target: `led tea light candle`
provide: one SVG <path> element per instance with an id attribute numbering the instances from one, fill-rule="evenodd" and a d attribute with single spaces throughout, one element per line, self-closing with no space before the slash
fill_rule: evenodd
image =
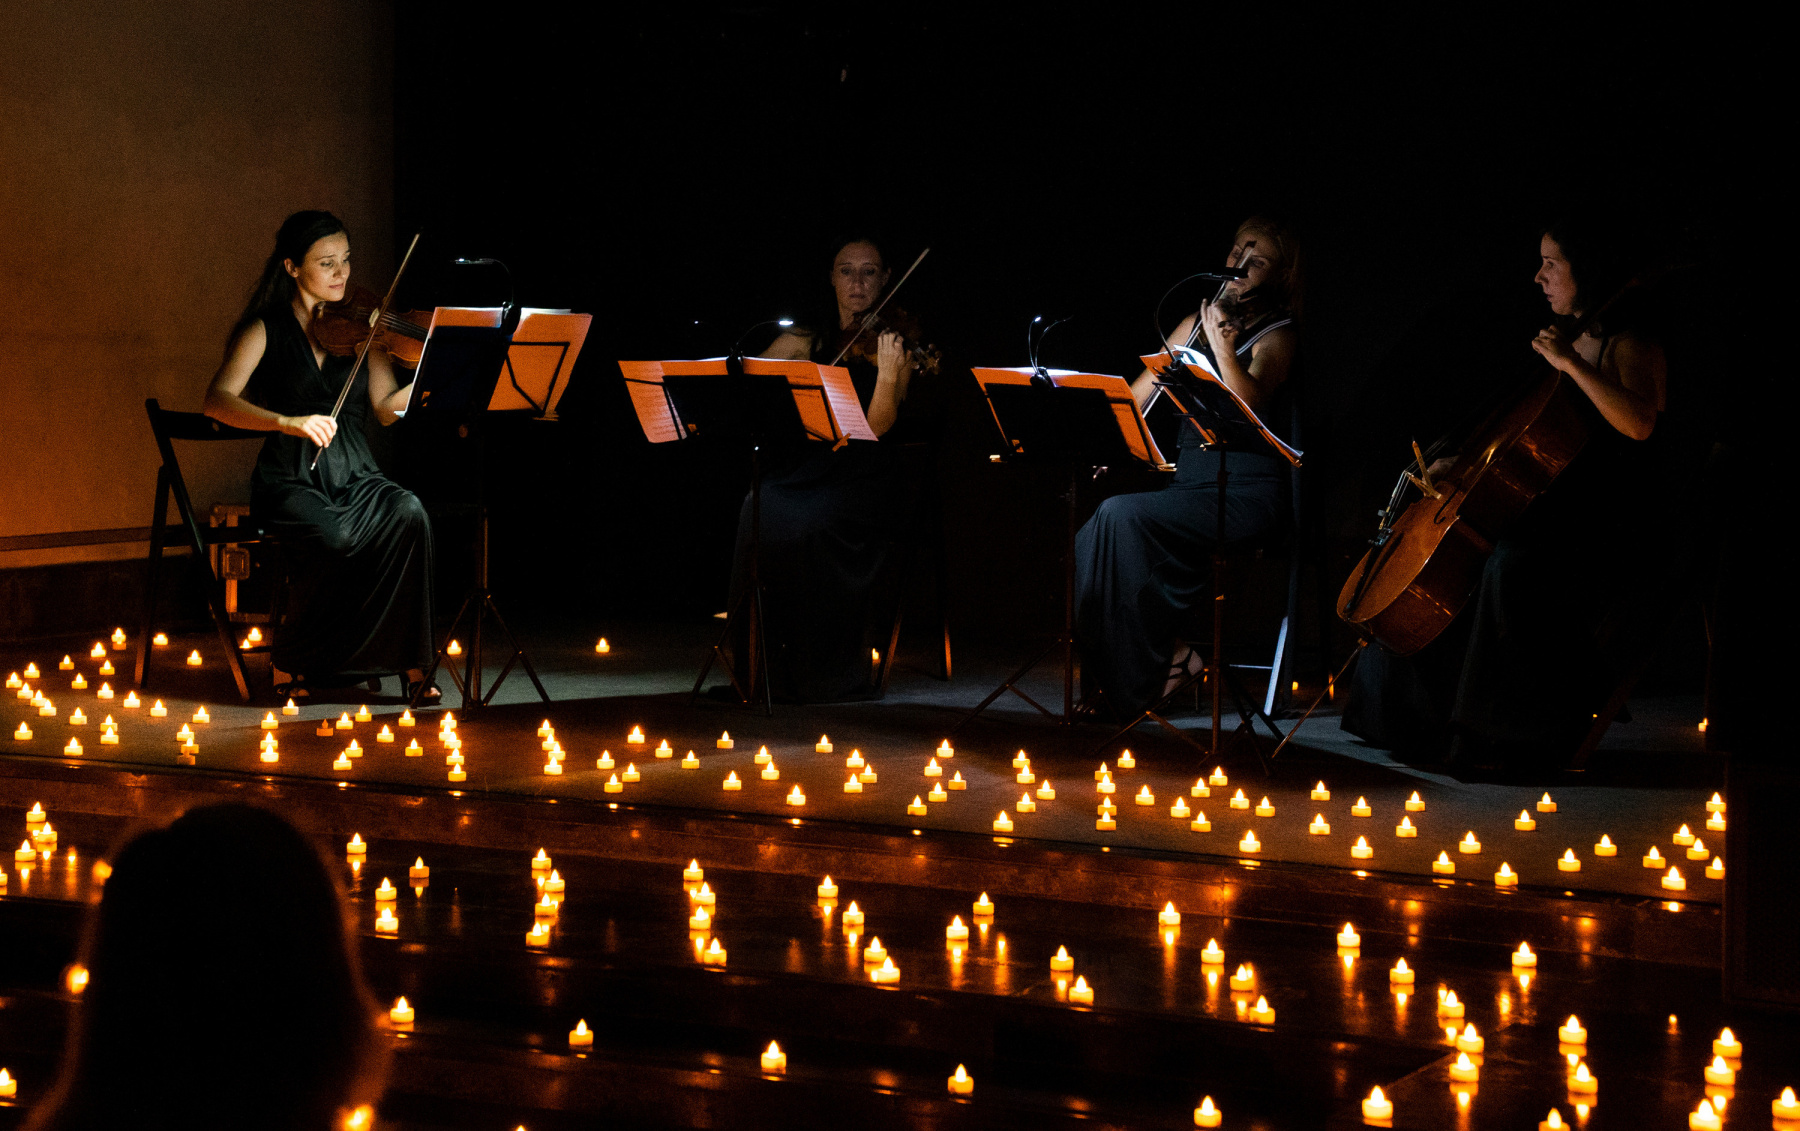
<path id="1" fill-rule="evenodd" d="M 912 802 L 908 804 L 906 811 L 909 816 L 922 816 L 927 814 L 927 807 L 922 796 L 916 795 Z"/>
<path id="2" fill-rule="evenodd" d="M 114 650 L 124 650 L 127 645 L 127 639 L 126 635 L 121 627 L 116 627 L 114 632 L 110 638 Z"/>
<path id="3" fill-rule="evenodd" d="M 865 913 L 861 910 L 856 902 L 852 901 L 841 917 L 843 925 L 846 929 L 859 929 L 865 924 Z"/>
<path id="4" fill-rule="evenodd" d="M 1190 830 L 1194 832 L 1211 832 L 1211 824 L 1204 813 L 1200 811 L 1195 811 L 1194 818 L 1189 824 Z"/>
<path id="5" fill-rule="evenodd" d="M 1364 1118 L 1368 1120 L 1387 1121 L 1392 1119 L 1394 1111 L 1393 1104 L 1384 1094 L 1380 1086 L 1371 1089 L 1370 1095 L 1361 1101 L 1361 1111 Z"/>
<path id="6" fill-rule="evenodd" d="M 340 753 L 334 760 L 331 765 L 334 771 L 346 771 L 351 769 L 353 764 L 347 754 Z"/>
<path id="7" fill-rule="evenodd" d="M 966 941 L 969 937 L 969 929 L 959 916 L 954 916 L 951 924 L 946 927 L 945 932 L 946 941 L 957 942 Z"/>
<path id="8" fill-rule="evenodd" d="M 697 889 L 690 892 L 690 897 L 694 903 L 701 906 L 712 907 L 716 905 L 716 893 L 711 890 L 709 884 L 702 881 Z M 835 899 L 835 886 L 831 887 L 832 895 L 826 895 L 822 890 L 819 897 L 822 900 Z M 828 882 L 830 877 L 825 877 Z"/>
<path id="9" fill-rule="evenodd" d="M 1117 808 L 1110 798 L 1103 798 L 1100 804 L 1097 808 L 1097 812 L 1103 816 L 1115 816 L 1117 812 Z"/>
<path id="10" fill-rule="evenodd" d="M 954 1074 L 948 1078 L 948 1089 L 951 1095 L 972 1095 L 974 1084 L 973 1078 L 968 1074 L 965 1065 L 959 1064 Z"/>
<path id="11" fill-rule="evenodd" d="M 700 763 L 694 751 L 690 750 L 686 754 L 680 761 L 679 765 L 682 769 L 687 770 L 697 769 Z"/>
<path id="12" fill-rule="evenodd" d="M 1456 1061 L 1449 1067 L 1449 1076 L 1451 1080 L 1464 1083 L 1472 1083 L 1478 1081 L 1479 1071 L 1467 1052 L 1459 1052 Z"/>
<path id="13" fill-rule="evenodd" d="M 1418 830 L 1412 823 L 1409 816 L 1403 816 L 1401 823 L 1396 828 L 1396 836 L 1402 838 L 1416 838 Z"/>
<path id="14" fill-rule="evenodd" d="M 5 683 L 5 687 L 9 689 L 17 689 L 23 687 L 23 681 L 17 671 L 10 673 Z"/>
<path id="15" fill-rule="evenodd" d="M 34 662 L 28 662 L 25 669 L 24 674 L 25 680 L 39 679 L 41 675 L 40 669 Z"/>
<path id="16" fill-rule="evenodd" d="M 616 763 L 609 751 L 603 750 L 602 754 L 596 761 L 596 768 L 603 771 L 609 771 L 615 768 Z"/>
<path id="17" fill-rule="evenodd" d="M 1696 839 L 1688 825 L 1683 824 L 1672 837 L 1672 843 L 1681 847 L 1691 846 Z"/>
<path id="18" fill-rule="evenodd" d="M 366 854 L 367 846 L 358 832 L 354 834 L 346 846 L 346 854 L 354 856 L 360 856 Z"/>
<path id="19" fill-rule="evenodd" d="M 945 758 L 953 758 L 955 754 L 954 749 L 948 739 L 946 738 L 941 741 L 936 753 L 938 757 Z"/>
<path id="20" fill-rule="evenodd" d="M 397 900 L 397 889 L 388 878 L 384 877 L 374 892 L 374 898 L 379 902 L 387 902 Z"/>
<path id="21" fill-rule="evenodd" d="M 822 734 L 819 740 L 815 745 L 815 752 L 825 754 L 833 753 L 833 745 L 830 741 L 828 736 Z"/>
<path id="22" fill-rule="evenodd" d="M 31 839 L 40 851 L 54 850 L 58 842 L 58 835 L 52 824 L 46 821 L 41 828 L 31 833 Z"/>
<path id="23" fill-rule="evenodd" d="M 710 928 L 711 920 L 711 915 L 704 906 L 696 906 L 688 920 L 688 927 L 690 931 L 705 931 Z"/>
<path id="24" fill-rule="evenodd" d="M 923 771 L 924 776 L 931 778 L 935 778 L 941 776 L 942 772 L 942 768 L 935 758 L 929 760 Z"/>
<path id="25" fill-rule="evenodd" d="M 1719 1037 L 1712 1041 L 1711 1047 L 1715 1056 L 1731 1059 L 1741 1059 L 1743 1046 L 1736 1038 L 1732 1030 L 1728 1027 L 1721 1030 Z"/>
<path id="26" fill-rule="evenodd" d="M 1365 837 L 1359 836 L 1355 844 L 1351 846 L 1350 853 L 1354 859 L 1365 860 L 1373 857 L 1373 849 L 1367 842 Z"/>
<path id="27" fill-rule="evenodd" d="M 1021 795 L 1020 799 L 1015 805 L 1016 812 L 1027 813 L 1035 812 L 1036 808 L 1036 803 L 1028 792 Z"/>
<path id="28" fill-rule="evenodd" d="M 633 763 L 628 763 L 626 770 L 619 776 L 623 782 L 630 783 L 634 783 L 639 781 L 641 777 L 640 773 Z"/>
<path id="29" fill-rule="evenodd" d="M 1693 845 L 1687 849 L 1687 858 L 1694 861 L 1707 860 L 1711 854 L 1704 844 L 1703 840 L 1696 838 Z M 75 721 L 71 717 L 71 722 Z"/>
<path id="30" fill-rule="evenodd" d="M 1654 844 L 1642 859 L 1643 866 L 1648 869 L 1660 869 L 1666 861 L 1661 855 L 1657 847 Z"/>
<path id="31" fill-rule="evenodd" d="M 1394 985 L 1413 985 L 1416 980 L 1416 972 L 1408 966 L 1404 958 L 1400 958 L 1389 973 L 1390 983 Z"/>
<path id="32" fill-rule="evenodd" d="M 53 704 L 53 702 L 46 697 L 40 697 L 39 702 L 38 714 L 42 717 L 55 717 L 57 710 Z"/>
<path id="33" fill-rule="evenodd" d="M 415 737 L 409 743 L 403 752 L 405 757 L 422 757 L 422 748 Z"/>
<path id="34" fill-rule="evenodd" d="M 1474 1025 L 1466 1024 L 1461 1034 L 1456 1037 L 1455 1044 L 1459 1051 L 1466 1054 L 1479 1055 L 1485 1050 L 1485 1040 L 1479 1034 Z"/>
<path id="35" fill-rule="evenodd" d="M 88 685 L 86 679 L 81 673 L 77 673 L 70 684 L 73 690 L 84 690 Z"/>
<path id="36" fill-rule="evenodd" d="M 872 784 L 878 781 L 877 773 L 870 763 L 857 773 L 858 780 L 865 784 Z"/>
<path id="37" fill-rule="evenodd" d="M 1268 797 L 1264 796 L 1254 808 L 1254 815 L 1261 817 L 1273 817 L 1275 814 L 1275 808 Z"/>
<path id="38" fill-rule="evenodd" d="M 762 780 L 769 781 L 779 780 L 780 775 L 779 768 L 771 761 L 763 767 L 759 774 Z"/>
<path id="39" fill-rule="evenodd" d="M 1772 1102 L 1772 1113 L 1774 1117 L 1781 1119 L 1800 1119 L 1800 1101 L 1792 1087 L 1784 1087 L 1780 1096 Z"/>
<path id="40" fill-rule="evenodd" d="M 1141 806 L 1153 806 L 1155 803 L 1155 798 L 1151 791 L 1150 786 L 1146 783 L 1135 797 L 1136 803 Z"/>
<path id="41" fill-rule="evenodd" d="M 458 656 L 462 654 L 463 649 L 458 640 L 452 639 L 448 644 L 445 649 L 446 654 L 452 656 Z"/>
<path id="42" fill-rule="evenodd" d="M 1275 1012 L 1268 1004 L 1265 996 L 1259 996 L 1256 1002 L 1248 1011 L 1249 1018 L 1253 1021 L 1260 1024 L 1273 1024 L 1275 1017 Z"/>
<path id="43" fill-rule="evenodd" d="M 526 934 L 526 942 L 528 946 L 547 946 L 551 936 L 550 923 L 538 920 Z"/>
<path id="44" fill-rule="evenodd" d="M 727 954 L 719 939 L 713 938 L 706 949 L 699 951 L 699 959 L 703 965 L 711 965 L 722 966 L 726 964 Z"/>
<path id="45" fill-rule="evenodd" d="M 76 707 L 71 713 L 68 719 L 69 725 L 86 725 L 87 718 L 80 708 Z M 192 738 L 192 732 L 188 730 L 188 736 Z M 186 723 L 183 728 L 186 729 Z"/>
<path id="46" fill-rule="evenodd" d="M 1098 782 L 1096 786 L 1097 792 L 1104 795 L 1110 795 L 1116 792 L 1116 785 L 1109 774 Z"/>
<path id="47" fill-rule="evenodd" d="M 1661 885 L 1664 889 L 1672 891 L 1686 891 L 1686 881 L 1682 876 L 1677 867 L 1671 866 L 1668 873 L 1661 878 Z"/>
<path id="48" fill-rule="evenodd" d="M 929 802 L 942 802 L 947 801 L 948 794 L 943 787 L 943 783 L 939 782 L 934 784 L 930 791 L 926 795 Z"/>
<path id="49" fill-rule="evenodd" d="M 47 819 L 47 815 L 40 802 L 35 802 L 26 815 L 27 825 L 42 825 Z"/>
<path id="50" fill-rule="evenodd" d="M 1224 787 L 1228 785 L 1228 778 L 1221 767 L 1216 766 L 1214 771 L 1208 778 L 1209 785 L 1216 787 Z"/>
<path id="51" fill-rule="evenodd" d="M 74 666 L 72 656 L 66 654 L 58 666 L 60 670 L 73 670 Z"/>
<path id="52" fill-rule="evenodd" d="M 1014 825 L 1012 821 L 1003 810 L 1001 811 L 993 822 L 992 827 L 995 832 L 1005 833 L 1013 831 Z"/>
<path id="53" fill-rule="evenodd" d="M 1727 826 L 1725 817 L 1721 814 L 1714 814 L 1706 821 L 1705 826 L 1708 831 L 1718 832 L 1722 832 L 1726 831 Z"/>
<path id="54" fill-rule="evenodd" d="M 861 768 L 865 765 L 865 760 L 858 750 L 853 750 L 851 754 L 846 760 L 846 767 L 852 770 L 857 770 Z"/>
<path id="55" fill-rule="evenodd" d="M 1094 773 L 1094 780 L 1097 782 L 1110 778 L 1110 771 L 1107 763 L 1103 761 Z M 1022 750 L 1016 758 L 1013 765 L 1018 766 L 1024 764 L 1025 756 Z"/>
<path id="56" fill-rule="evenodd" d="M 398 933 L 399 922 L 391 906 L 383 905 L 380 910 L 375 922 L 375 929 L 377 933 L 390 935 Z"/>
<path id="57" fill-rule="evenodd" d="M 1459 851 L 1464 854 L 1479 854 L 1482 846 L 1471 829 L 1458 844 Z"/>
<path id="58" fill-rule="evenodd" d="M 1196 782 L 1190 790 L 1190 796 L 1198 798 L 1203 798 L 1210 797 L 1210 788 L 1206 783 L 1204 777 L 1196 780 Z"/>
<path id="59" fill-rule="evenodd" d="M 77 756 L 83 754 L 83 749 L 78 739 L 72 737 L 64 749 L 65 754 Z M 184 752 L 194 752 L 188 750 L 188 746 L 192 744 L 187 744 L 182 747 Z"/>
<path id="60" fill-rule="evenodd" d="M 1445 990 L 1437 1005 L 1437 1014 L 1440 1018 L 1461 1020 L 1465 1015 L 1466 1006 L 1459 999 L 1454 990 Z"/>
<path id="61" fill-rule="evenodd" d="M 872 937 L 868 946 L 864 948 L 863 957 L 866 965 L 876 965 L 888 958 L 888 952 L 882 945 L 878 937 Z"/>
<path id="62" fill-rule="evenodd" d="M 1064 946 L 1059 946 L 1058 950 L 1050 961 L 1050 968 L 1053 972 L 1064 973 L 1072 971 L 1074 966 L 1074 960 Z"/>
<path id="63" fill-rule="evenodd" d="M 1248 810 L 1251 804 L 1241 788 L 1229 799 L 1228 803 L 1230 808 L 1240 810 Z"/>
<path id="64" fill-rule="evenodd" d="M 673 751 L 666 739 L 663 739 L 654 750 L 654 756 L 659 759 L 669 759 L 673 757 Z"/>
<path id="65" fill-rule="evenodd" d="M 1311 791 L 1309 795 L 1310 799 L 1316 801 L 1329 801 L 1331 796 L 1330 791 L 1321 779 Z"/>
<path id="66" fill-rule="evenodd" d="M 890 956 L 884 959 L 880 967 L 870 972 L 871 981 L 877 984 L 891 984 L 899 982 L 900 971 L 894 964 Z"/>
<path id="67" fill-rule="evenodd" d="M 615 773 L 603 784 L 603 793 L 622 793 L 623 785 L 620 780 L 619 775 Z M 742 783 L 736 783 L 734 778 L 726 780 L 725 789 L 739 788 Z"/>
<path id="68" fill-rule="evenodd" d="M 315 734 L 320 737 L 330 737 L 336 732 L 330 719 L 326 718 L 320 720 L 315 730 Z"/>
<path id="69" fill-rule="evenodd" d="M 863 792 L 863 785 L 855 774 L 851 774 L 844 784 L 843 789 L 844 793 L 859 793 Z"/>
<path id="70" fill-rule="evenodd" d="M 1713 814 L 1719 814 L 1725 812 L 1726 808 L 1726 803 L 1719 792 L 1715 792 L 1712 796 L 1705 804 L 1706 811 Z"/>
<path id="71" fill-rule="evenodd" d="M 645 737 L 641 727 L 634 726 L 625 738 L 628 745 L 642 745 L 645 741 Z"/>
<path id="72" fill-rule="evenodd" d="M 1512 954 L 1511 964 L 1514 969 L 1533 968 L 1538 965 L 1538 957 L 1531 949 L 1527 943 L 1522 941 L 1518 949 Z"/>
<path id="73" fill-rule="evenodd" d="M 1587 1030 L 1581 1025 L 1577 1016 L 1571 1015 L 1567 1020 L 1564 1025 L 1558 1028 L 1557 1032 L 1560 1043 L 1568 1045 L 1585 1045 L 1588 1034 Z"/>
<path id="74" fill-rule="evenodd" d="M 430 868 L 424 864 L 422 857 L 418 857 L 409 869 L 409 880 L 415 885 L 429 880 Z"/>
<path id="75" fill-rule="evenodd" d="M 1190 815 L 1190 810 L 1184 799 L 1177 797 L 1170 809 L 1170 817 L 1177 819 L 1185 819 Z"/>
<path id="76" fill-rule="evenodd" d="M 952 779 L 947 783 L 950 790 L 966 790 L 967 782 L 961 776 L 959 770 L 953 774 Z"/>
<path id="77" fill-rule="evenodd" d="M 1351 806 L 1351 816 L 1365 818 L 1372 816 L 1372 808 L 1364 797 L 1359 796 L 1355 803 Z"/>
<path id="78" fill-rule="evenodd" d="M 1159 913 L 1158 920 L 1160 925 L 1166 927 L 1175 927 L 1180 925 L 1181 915 L 1171 901 L 1165 904 L 1165 908 Z"/>
<path id="79" fill-rule="evenodd" d="M 1321 813 L 1316 815 L 1308 827 L 1309 835 L 1328 835 L 1330 831 L 1330 826 Z"/>
<path id="80" fill-rule="evenodd" d="M 1405 811 L 1409 813 L 1426 811 L 1426 804 L 1417 790 L 1414 790 L 1404 804 Z"/>
<path id="81" fill-rule="evenodd" d="M 1725 872 L 1724 862 L 1722 856 L 1715 856 L 1703 872 L 1707 879 L 1723 879 Z"/>
<path id="82" fill-rule="evenodd" d="M 1075 984 L 1068 990 L 1068 1000 L 1072 1003 L 1092 1006 L 1094 999 L 1094 992 L 1085 980 L 1084 976 L 1078 975 Z"/>
<path id="83" fill-rule="evenodd" d="M 191 667 L 197 667 L 202 666 L 203 661 L 201 655 L 197 649 L 190 652 L 186 660 L 186 664 Z"/>
<path id="84" fill-rule="evenodd" d="M 1568 1077 L 1567 1085 L 1569 1092 L 1577 1094 L 1590 1094 L 1597 1093 L 1598 1081 L 1588 1068 L 1584 1061 L 1577 1063 L 1575 1070 Z"/>
<path id="85" fill-rule="evenodd" d="M 1246 992 L 1252 990 L 1255 984 L 1254 967 L 1250 964 L 1244 963 L 1239 965 L 1229 980 L 1229 986 L 1232 991 L 1239 992 Z"/>
<path id="86" fill-rule="evenodd" d="M 1691 1131 L 1720 1131 L 1722 1125 L 1719 1111 L 1715 1110 L 1711 1099 L 1703 1098 L 1694 1112 L 1688 1115 L 1688 1126 Z"/>
<path id="87" fill-rule="evenodd" d="M 28 840 L 22 842 L 20 848 L 14 851 L 14 858 L 16 863 L 27 864 L 35 862 L 37 854 L 36 850 Z"/>
<path id="88" fill-rule="evenodd" d="M 1520 815 L 1513 821 L 1516 831 L 1534 831 L 1537 824 L 1536 820 L 1532 818 L 1527 810 L 1521 810 Z"/>
<path id="89" fill-rule="evenodd" d="M 1117 766 L 1122 769 L 1131 769 L 1135 768 L 1135 757 L 1129 749 L 1123 749 L 1116 762 Z"/>
<path id="90" fill-rule="evenodd" d="M 389 1020 L 397 1026 L 409 1028 L 414 1024 L 416 1014 L 414 1007 L 410 1005 L 405 997 L 398 997 L 389 1012 Z"/>
<path id="91" fill-rule="evenodd" d="M 542 897 L 534 906 L 534 914 L 537 919 L 555 919 L 558 915 L 558 906 L 549 893 L 545 893 Z"/>
<path id="92" fill-rule="evenodd" d="M 547 775 L 556 776 L 560 776 L 563 772 L 563 768 L 560 762 L 553 759 L 544 764 L 543 773 Z"/>
<path id="93" fill-rule="evenodd" d="M 1497 887 L 1516 887 L 1518 882 L 1518 876 L 1510 867 L 1509 863 L 1503 862 L 1500 868 L 1494 875 L 1494 882 Z"/>
<path id="94" fill-rule="evenodd" d="M 100 688 L 96 693 L 96 697 L 101 700 L 111 700 L 115 698 L 115 692 L 110 688 L 109 684 L 103 682 Z"/>
<path id="95" fill-rule="evenodd" d="M 1346 922 L 1343 929 L 1336 935 L 1338 947 L 1342 949 L 1356 949 L 1360 947 L 1360 936 L 1355 930 L 1351 923 Z"/>
<path id="96" fill-rule="evenodd" d="M 23 741 L 29 740 L 33 737 L 33 733 L 26 722 L 21 721 L 14 733 L 15 740 Z"/>

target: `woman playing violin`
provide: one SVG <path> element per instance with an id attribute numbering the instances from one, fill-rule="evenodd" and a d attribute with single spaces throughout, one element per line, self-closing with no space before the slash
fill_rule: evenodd
<path id="1" fill-rule="evenodd" d="M 380 473 L 364 430 L 371 417 L 385 425 L 394 423 L 406 406 L 411 386 L 402 387 L 386 354 L 372 348 L 336 420 L 330 415 L 355 359 L 328 355 L 312 333 L 321 305 L 343 300 L 351 272 L 349 239 L 343 224 L 328 212 L 306 211 L 289 216 L 277 233 L 275 247 L 227 346 L 226 357 L 206 393 L 205 414 L 233 427 L 269 432 L 252 477 L 252 515 L 280 541 L 292 573 L 291 615 L 277 629 L 272 650 L 277 684 L 300 692 L 303 682 L 326 687 L 397 673 L 416 684 L 431 656 L 431 525 L 418 498 Z"/>
<path id="2" fill-rule="evenodd" d="M 1467 769 L 1531 773 L 1555 766 L 1578 746 L 1616 682 L 1618 653 L 1641 614 L 1643 594 L 1653 584 L 1651 558 L 1658 499 L 1665 489 L 1667 380 L 1665 358 L 1645 315 L 1646 297 L 1626 284 L 1630 275 L 1616 233 L 1592 219 L 1556 225 L 1541 233 L 1536 277 L 1553 319 L 1529 345 L 1573 384 L 1588 438 L 1580 455 L 1493 547 L 1473 599 L 1437 640 L 1407 659 L 1370 645 L 1360 657 L 1342 727 L 1376 744 L 1425 761 L 1444 758 Z M 1433 478 L 1449 473 L 1457 461 L 1454 455 L 1431 463 Z"/>
<path id="3" fill-rule="evenodd" d="M 1229 461 L 1224 535 L 1228 544 L 1263 537 L 1286 521 L 1286 465 L 1271 451 L 1237 450 L 1225 453 L 1203 449 L 1197 431 L 1183 422 L 1176 477 L 1163 490 L 1113 496 L 1105 500 L 1078 535 L 1076 550 L 1077 633 L 1085 683 L 1102 691 L 1112 713 L 1130 719 L 1200 668 L 1202 658 L 1178 639 L 1184 620 L 1204 597 L 1210 578 L 1210 556 L 1217 537 L 1220 500 L 1216 484 L 1220 459 Z M 1277 432 L 1286 430 L 1288 409 L 1282 403 L 1298 342 L 1295 315 L 1301 299 L 1298 241 L 1284 225 L 1254 217 L 1240 224 L 1226 263 L 1247 273 L 1180 323 L 1170 341 L 1177 345 L 1202 338 L 1222 380 Z M 1132 384 L 1140 406 L 1147 408 L 1160 392 L 1147 369 Z"/>
<path id="4" fill-rule="evenodd" d="M 778 336 L 761 356 L 830 363 L 849 345 L 844 360 L 869 423 L 882 442 L 851 441 L 837 449 L 812 444 L 800 451 L 773 454 L 761 494 L 761 577 L 764 585 L 770 689 L 785 701 L 816 702 L 868 697 L 873 691 L 871 647 L 886 648 L 885 631 L 892 610 L 883 569 L 903 498 L 904 474 L 897 444 L 919 414 L 907 408 L 916 373 L 933 365 L 928 351 L 919 347 L 917 326 L 891 303 L 882 310 L 883 326 L 864 329 L 864 317 L 881 302 L 892 276 L 878 243 L 868 238 L 840 241 L 829 264 L 834 301 L 818 324 L 798 326 Z M 732 590 L 734 602 L 748 582 L 751 522 L 750 501 L 747 496 L 740 515 Z M 898 329 L 911 330 L 911 343 Z"/>

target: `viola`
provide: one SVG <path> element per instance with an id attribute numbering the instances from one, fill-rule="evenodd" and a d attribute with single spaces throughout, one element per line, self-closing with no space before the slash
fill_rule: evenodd
<path id="1" fill-rule="evenodd" d="M 356 286 L 340 301 L 317 304 L 310 332 L 321 347 L 333 356 L 356 356 L 373 332 L 372 347 L 382 349 L 393 361 L 407 368 L 417 368 L 432 317 L 429 311 L 381 311 L 381 298 L 365 287 Z"/>
<path id="2" fill-rule="evenodd" d="M 879 337 L 882 333 L 893 332 L 901 337 L 904 349 L 913 362 L 915 373 L 938 374 L 941 363 L 941 351 L 925 339 L 921 323 L 915 316 L 897 305 L 886 307 L 858 324 L 841 332 L 840 338 L 850 339 L 839 354 L 840 360 L 857 359 L 874 365 L 878 360 Z"/>

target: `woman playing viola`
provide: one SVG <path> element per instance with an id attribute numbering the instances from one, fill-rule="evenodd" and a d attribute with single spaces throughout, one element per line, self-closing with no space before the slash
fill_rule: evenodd
<path id="1" fill-rule="evenodd" d="M 1220 460 L 1228 462 L 1224 523 L 1227 544 L 1264 537 L 1287 521 L 1286 466 L 1271 450 L 1205 451 L 1195 428 L 1183 422 L 1176 478 L 1162 490 L 1114 496 L 1105 500 L 1078 535 L 1076 549 L 1076 629 L 1086 684 L 1101 691 L 1111 713 L 1130 719 L 1200 668 L 1202 659 L 1178 638 L 1187 618 L 1206 594 L 1219 523 L 1218 473 Z M 1227 284 L 1222 295 L 1182 321 L 1170 340 L 1177 345 L 1202 336 L 1222 380 L 1277 432 L 1285 431 L 1289 411 L 1283 402 L 1297 347 L 1295 319 L 1301 296 L 1298 241 L 1286 227 L 1268 219 L 1252 218 L 1239 225 L 1226 265 L 1244 268 L 1247 276 Z M 1140 406 L 1147 408 L 1160 392 L 1147 369 L 1132 384 Z"/>
<path id="2" fill-rule="evenodd" d="M 397 420 L 409 397 L 384 352 L 372 348 L 336 420 L 330 414 L 355 361 L 328 355 L 311 333 L 319 306 L 344 299 L 350 274 L 350 242 L 343 224 L 328 212 L 304 211 L 287 218 L 206 395 L 205 414 L 233 427 L 269 432 L 252 477 L 252 515 L 280 541 L 292 574 L 291 614 L 275 631 L 273 659 L 278 687 L 333 686 L 401 672 L 414 687 L 431 657 L 432 527 L 418 498 L 383 475 L 374 461 L 364 429 L 371 418 L 386 426 Z"/>
<path id="3" fill-rule="evenodd" d="M 850 441 L 836 449 L 814 443 L 801 450 L 774 454 L 762 485 L 760 574 L 764 587 L 770 689 L 783 701 L 816 702 L 868 697 L 874 692 L 870 648 L 886 646 L 885 629 L 892 613 L 884 571 L 904 494 L 897 438 L 906 432 L 918 355 L 894 329 L 862 330 L 863 319 L 884 296 L 892 275 L 878 244 L 869 238 L 839 242 L 831 261 L 830 278 L 834 299 L 823 319 L 783 332 L 761 356 L 830 363 L 856 338 L 855 347 L 844 359 L 869 424 L 882 442 Z M 751 546 L 751 503 L 747 496 L 740 515 L 732 590 L 734 605 L 748 583 Z M 740 636 L 737 654 L 745 658 L 747 640 Z"/>

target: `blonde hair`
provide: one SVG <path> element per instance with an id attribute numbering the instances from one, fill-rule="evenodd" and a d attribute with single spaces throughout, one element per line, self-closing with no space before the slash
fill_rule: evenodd
<path id="1" fill-rule="evenodd" d="M 1302 312 L 1304 290 L 1300 241 L 1291 227 L 1279 221 L 1263 215 L 1253 215 L 1238 224 L 1233 241 L 1251 233 L 1259 238 L 1259 251 L 1273 251 L 1274 269 L 1262 285 L 1257 288 L 1259 298 L 1273 308 L 1284 308 L 1298 320 Z"/>

